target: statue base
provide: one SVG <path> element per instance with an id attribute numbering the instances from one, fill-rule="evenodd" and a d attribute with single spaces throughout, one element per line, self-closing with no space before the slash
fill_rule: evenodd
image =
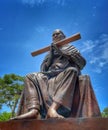
<path id="1" fill-rule="evenodd" d="M 0 130 L 108 130 L 108 118 L 97 118 L 93 117 L 95 118 L 73 118 L 59 119 L 55 119 L 39 120 L 35 120 L 37 119 L 31 120 L 27 120 L 29 119 L 23 120 L 13 120 L 4 122 L 0 122 Z"/>

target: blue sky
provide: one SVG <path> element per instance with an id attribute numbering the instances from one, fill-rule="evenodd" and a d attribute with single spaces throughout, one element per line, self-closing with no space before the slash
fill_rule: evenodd
<path id="1" fill-rule="evenodd" d="M 45 55 L 46 54 L 42 54 L 38 56 L 34 57 L 31 56 L 31 52 L 39 49 L 44 47 L 48 45 L 52 42 L 51 36 L 53 31 L 57 28 L 63 30 L 67 37 L 72 35 L 78 32 L 80 32 L 82 38 L 78 41 L 71 43 L 78 48 L 87 61 L 87 66 L 83 69 L 82 74 L 88 74 L 90 75 L 94 91 L 95 91 L 96 97 L 100 107 L 101 111 L 106 107 L 108 107 L 108 48 L 108 1 L 106 0 L 65 0 L 55 0 L 57 1 L 51 0 L 0 0 L 0 61 L 1 59 L 0 66 L 0 78 L 5 74 L 15 73 L 19 75 L 24 76 L 29 73 L 34 72 L 38 72 L 40 69 L 40 65 Z"/>

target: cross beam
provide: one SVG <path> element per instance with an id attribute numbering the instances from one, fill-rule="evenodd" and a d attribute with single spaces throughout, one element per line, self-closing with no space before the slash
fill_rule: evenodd
<path id="1" fill-rule="evenodd" d="M 57 46 L 58 47 L 62 46 L 69 43 L 77 40 L 81 38 L 80 33 L 77 33 L 69 37 L 55 43 Z M 37 50 L 33 52 L 31 52 L 32 57 L 33 56 L 36 56 L 45 52 L 49 51 L 50 50 L 50 46 L 47 46 L 47 47 Z"/>

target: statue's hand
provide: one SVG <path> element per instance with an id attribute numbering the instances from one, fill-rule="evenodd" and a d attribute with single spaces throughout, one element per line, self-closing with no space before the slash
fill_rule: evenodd
<path id="1" fill-rule="evenodd" d="M 53 51 L 53 53 L 55 49 L 57 53 L 58 52 L 61 56 L 62 55 L 62 51 L 58 48 L 60 47 L 57 47 L 57 45 L 53 43 L 51 43 L 51 47 Z"/>
<path id="2" fill-rule="evenodd" d="M 58 50 L 59 49 L 56 44 L 52 43 L 51 44 L 51 48 Z"/>

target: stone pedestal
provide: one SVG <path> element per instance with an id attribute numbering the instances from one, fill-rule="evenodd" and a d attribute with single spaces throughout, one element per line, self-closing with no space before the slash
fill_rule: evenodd
<path id="1" fill-rule="evenodd" d="M 0 130 L 108 130 L 108 118 L 67 118 L 65 119 L 55 119 L 39 120 L 15 120 L 4 122 L 0 122 Z"/>

